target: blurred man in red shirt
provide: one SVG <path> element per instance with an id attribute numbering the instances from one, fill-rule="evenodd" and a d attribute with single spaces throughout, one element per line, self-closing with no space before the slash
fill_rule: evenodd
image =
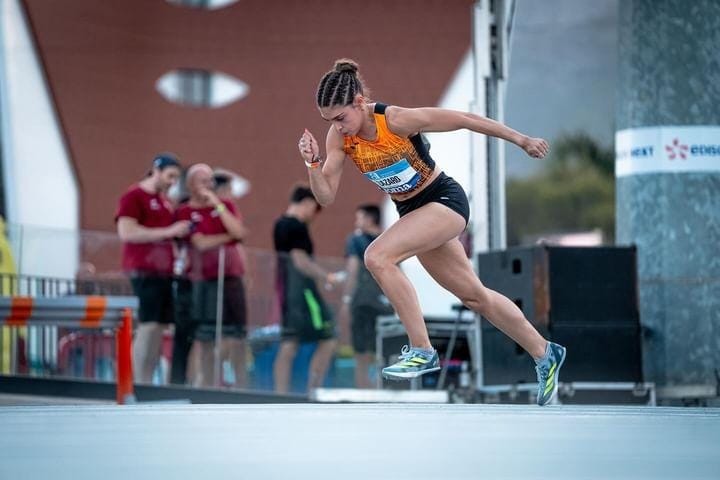
<path id="1" fill-rule="evenodd" d="M 216 331 L 217 301 L 219 290 L 219 253 L 224 250 L 224 260 L 222 316 L 222 334 L 228 345 L 236 379 L 235 386 L 244 387 L 246 383 L 245 356 L 246 312 L 245 292 L 242 277 L 245 268 L 236 244 L 246 236 L 247 232 L 231 201 L 219 199 L 213 191 L 213 170 L 206 164 L 196 164 L 187 169 L 186 182 L 191 195 L 189 201 L 178 209 L 176 219 L 192 221 L 191 243 L 193 248 L 190 257 L 190 277 L 193 282 L 193 318 L 196 323 L 195 346 L 199 351 L 200 365 L 197 382 L 198 386 L 210 386 L 214 384 L 214 365 L 213 350 Z"/>
<path id="2" fill-rule="evenodd" d="M 130 187 L 120 199 L 115 219 L 119 236 L 123 242 L 122 261 L 123 270 L 129 275 L 134 293 L 139 299 L 139 322 L 133 346 L 133 359 L 136 382 L 150 382 L 156 365 L 159 360 L 162 332 L 167 325 L 173 323 L 173 295 L 172 290 L 173 258 L 173 246 L 172 239 L 186 236 L 190 227 L 190 221 L 174 221 L 172 206 L 165 195 L 168 189 L 178 181 L 182 169 L 176 157 L 168 152 L 155 156 L 151 171 L 144 179 Z"/>

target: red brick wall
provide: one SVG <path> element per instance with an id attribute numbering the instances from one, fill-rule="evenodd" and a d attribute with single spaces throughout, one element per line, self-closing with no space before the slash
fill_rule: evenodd
<path id="1" fill-rule="evenodd" d="M 175 7 L 162 0 L 125 0 L 116 2 L 92 0 L 24 0 L 81 189 L 81 226 L 86 229 L 112 230 L 116 200 L 129 184 L 141 178 L 155 153 L 166 149 L 178 153 L 186 164 L 202 162 L 235 170 L 252 182 L 251 193 L 239 203 L 252 232 L 250 246 L 272 248 L 271 224 L 285 208 L 290 187 L 295 181 L 306 179 L 305 167 L 296 151 L 297 139 L 305 126 L 309 128 L 322 139 L 328 126 L 319 118 L 314 103 L 316 83 L 337 57 L 352 57 L 358 61 L 374 97 L 388 103 L 411 106 L 436 104 L 470 45 L 471 0 L 368 0 L 356 3 L 363 8 L 349 8 L 350 2 L 313 0 L 246 0 L 214 12 Z M 221 109 L 191 109 L 168 103 L 154 90 L 155 81 L 164 73 L 180 66 L 222 71 L 247 82 L 251 90 L 247 98 Z M 352 227 L 354 206 L 361 202 L 382 200 L 381 194 L 348 164 L 337 203 L 324 212 L 313 228 L 319 254 L 342 255 L 344 238 Z"/>

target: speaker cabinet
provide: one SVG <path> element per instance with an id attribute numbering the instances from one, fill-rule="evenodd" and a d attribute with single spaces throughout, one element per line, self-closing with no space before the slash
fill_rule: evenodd
<path id="1" fill-rule="evenodd" d="M 568 349 L 568 356 L 561 377 L 561 381 L 642 382 L 641 332 L 639 323 L 636 253 L 635 247 L 562 247 L 536 246 L 480 254 L 477 259 L 481 281 L 487 286 L 505 295 L 521 309 L 528 320 L 544 337 L 563 345 Z M 483 318 L 483 350 L 484 380 L 486 385 L 536 382 L 532 359 L 522 349 Z"/>

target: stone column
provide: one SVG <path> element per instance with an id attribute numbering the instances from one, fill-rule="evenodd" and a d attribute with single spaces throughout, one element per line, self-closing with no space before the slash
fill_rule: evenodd
<path id="1" fill-rule="evenodd" d="M 619 20 L 619 67 L 616 146 L 617 206 L 617 244 L 637 244 L 640 291 L 640 316 L 646 332 L 643 344 L 645 378 L 663 385 L 716 384 L 716 372 L 720 372 L 720 0 L 621 0 Z"/>

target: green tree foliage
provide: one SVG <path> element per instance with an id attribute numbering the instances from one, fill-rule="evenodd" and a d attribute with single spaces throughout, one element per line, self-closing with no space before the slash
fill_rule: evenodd
<path id="1" fill-rule="evenodd" d="M 551 152 L 541 172 L 529 178 L 508 180 L 506 187 L 508 230 L 508 245 L 519 245 L 524 237 L 551 233 L 585 231 L 600 228 L 607 243 L 614 239 L 615 201 L 614 151 L 600 146 L 586 133 L 574 133 L 560 138 L 551 145 Z"/>

